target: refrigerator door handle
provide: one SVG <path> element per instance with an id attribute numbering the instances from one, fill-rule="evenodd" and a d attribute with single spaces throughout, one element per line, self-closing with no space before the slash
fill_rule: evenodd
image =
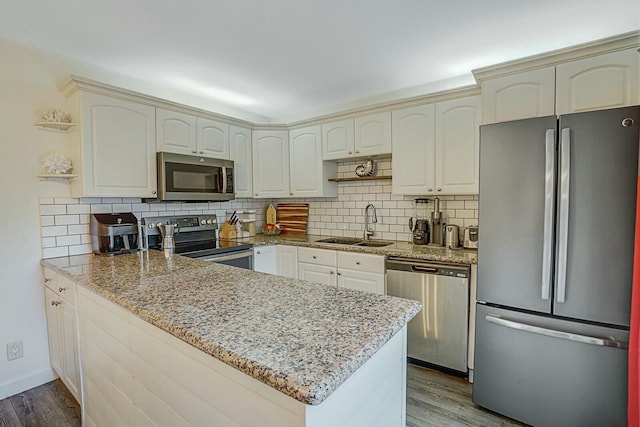
<path id="1" fill-rule="evenodd" d="M 509 320 L 503 318 L 497 315 L 487 314 L 484 319 L 491 323 L 509 328 L 537 334 L 576 342 L 585 344 L 622 349 L 628 349 L 628 343 L 614 340 L 594 337 L 550 329 Z"/>
<path id="2" fill-rule="evenodd" d="M 570 128 L 563 128 L 561 135 L 561 150 L 560 155 L 561 159 L 560 172 L 560 205 L 558 225 L 559 225 L 558 242 L 557 269 L 556 276 L 557 290 L 556 303 L 564 303 L 566 295 L 566 276 L 569 216 L 570 170 L 570 140 L 571 132 Z"/>
<path id="3" fill-rule="evenodd" d="M 549 300 L 550 296 L 551 269 L 552 259 L 553 226 L 554 202 L 555 176 L 555 129 L 548 129 L 546 133 L 545 158 L 545 190 L 543 238 L 542 273 L 541 296 L 542 300 Z"/>

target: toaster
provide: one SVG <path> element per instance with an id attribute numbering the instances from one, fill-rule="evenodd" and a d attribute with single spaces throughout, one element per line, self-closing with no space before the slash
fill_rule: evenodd
<path id="1" fill-rule="evenodd" d="M 469 227 L 465 227 L 464 232 L 464 243 L 463 245 L 465 249 L 478 249 L 478 226 L 471 226 Z"/>

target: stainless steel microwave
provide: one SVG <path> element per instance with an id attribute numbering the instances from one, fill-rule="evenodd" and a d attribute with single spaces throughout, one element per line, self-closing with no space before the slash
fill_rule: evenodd
<path id="1" fill-rule="evenodd" d="M 157 173 L 158 195 L 159 200 L 176 201 L 220 201 L 231 200 L 235 199 L 234 188 L 234 161 L 178 154 L 162 152 L 157 152 Z"/>

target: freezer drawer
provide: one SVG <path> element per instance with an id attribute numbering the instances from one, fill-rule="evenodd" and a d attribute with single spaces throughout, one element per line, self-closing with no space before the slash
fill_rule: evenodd
<path id="1" fill-rule="evenodd" d="M 628 332 L 489 307 L 478 303 L 476 317 L 476 338 L 473 401 L 478 405 L 528 424 L 539 426 L 625 426 L 627 418 L 627 350 L 600 344 L 624 346 L 628 341 Z M 574 340 L 553 336 L 555 331 L 569 332 Z M 522 330 L 521 325 L 533 325 L 532 331 Z M 601 338 L 587 344 L 585 337 Z"/>

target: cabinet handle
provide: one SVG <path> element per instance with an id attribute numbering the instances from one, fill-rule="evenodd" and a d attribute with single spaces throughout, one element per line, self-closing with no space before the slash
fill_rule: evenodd
<path id="1" fill-rule="evenodd" d="M 44 278 L 44 282 L 47 283 L 48 283 L 52 280 L 49 278 Z"/>
<path id="2" fill-rule="evenodd" d="M 192 150 L 192 153 L 195 154 L 197 153 L 197 150 Z"/>
<path id="3" fill-rule="evenodd" d="M 52 306 L 57 306 L 61 304 L 61 302 L 59 301 L 52 300 L 51 303 Z"/>
<path id="4" fill-rule="evenodd" d="M 356 265 L 360 265 L 362 263 L 360 261 L 356 261 Z"/>
<path id="5" fill-rule="evenodd" d="M 204 151 L 200 151 L 200 154 L 204 154 Z"/>
<path id="6" fill-rule="evenodd" d="M 350 155 L 354 153 L 352 151 L 348 151 L 349 156 Z"/>
<path id="7" fill-rule="evenodd" d="M 317 256 L 313 255 L 315 256 L 312 256 L 313 259 L 317 259 Z"/>
<path id="8" fill-rule="evenodd" d="M 431 188 L 426 189 L 429 191 L 427 192 L 433 192 L 433 189 Z"/>
<path id="9" fill-rule="evenodd" d="M 355 153 L 358 154 L 361 152 L 358 150 L 356 150 Z"/>
<path id="10" fill-rule="evenodd" d="M 290 192 L 290 196 L 293 196 L 293 194 L 294 193 Z"/>
<path id="11" fill-rule="evenodd" d="M 343 274 L 340 272 L 338 272 L 337 275 L 340 276 Z"/>
<path id="12" fill-rule="evenodd" d="M 60 287 L 59 287 L 59 293 L 65 292 L 64 291 L 68 288 Z"/>

